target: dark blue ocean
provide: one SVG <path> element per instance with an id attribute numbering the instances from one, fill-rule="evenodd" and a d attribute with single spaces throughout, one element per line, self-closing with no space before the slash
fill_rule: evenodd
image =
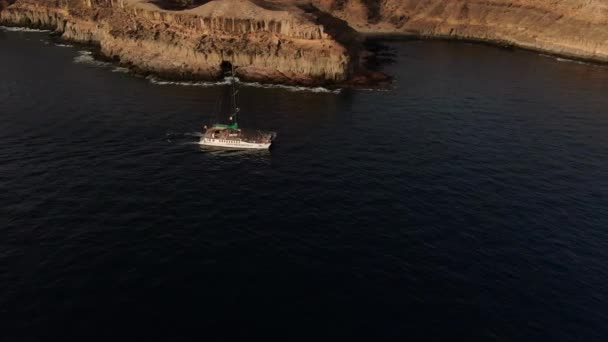
<path id="1" fill-rule="evenodd" d="M 278 131 L 278 142 L 271 152 L 244 152 L 201 149 L 196 143 L 201 125 L 215 120 L 215 109 L 226 85 L 176 84 L 138 77 L 116 66 L 94 60 L 83 46 L 60 46 L 48 33 L 0 31 L 0 341 L 117 341 L 121 340 L 204 341 L 408 341 L 606 341 L 608 334 L 608 67 L 578 63 L 524 51 L 441 41 L 383 41 L 381 70 L 396 77 L 393 88 L 385 91 L 301 89 L 245 85 L 241 86 L 241 127 Z"/>

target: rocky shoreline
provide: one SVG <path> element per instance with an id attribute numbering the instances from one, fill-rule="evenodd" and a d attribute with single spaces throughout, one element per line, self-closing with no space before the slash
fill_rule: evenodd
<path id="1" fill-rule="evenodd" d="M 520 46 L 508 41 L 501 41 L 473 38 L 468 38 L 449 36 L 428 36 L 415 33 L 361 33 L 367 42 L 374 42 L 378 43 L 396 41 L 442 41 L 468 43 L 484 45 L 509 50 L 520 50 L 566 60 L 601 66 L 608 66 L 608 59 L 604 59 L 592 58 L 579 55 L 553 51 L 535 47 L 528 47 Z"/>
<path id="2" fill-rule="evenodd" d="M 428 39 L 442 39 L 484 43 L 501 46 L 515 47 L 571 59 L 600 63 L 608 63 L 608 32 L 605 28 L 608 23 L 608 2 L 601 0 L 455 0 L 451 1 L 437 0 L 386 0 L 382 1 L 360 0 L 314 0 L 320 8 L 346 21 L 360 33 L 376 37 L 380 36 L 409 37 Z"/>
<path id="3" fill-rule="evenodd" d="M 608 22 L 608 5 L 600 1 L 556 0 L 552 5 L 524 0 L 457 0 L 448 3 L 439 0 L 413 1 L 388 0 L 380 2 L 360 0 L 204 0 L 181 10 L 168 10 L 158 4 L 164 0 L 13 0 L 0 0 L 0 25 L 23 26 L 48 29 L 56 32 L 64 40 L 98 46 L 100 55 L 142 74 L 154 74 L 172 80 L 221 80 L 226 65 L 234 66 L 238 77 L 247 81 L 312 86 L 371 86 L 388 84 L 390 77 L 369 69 L 374 53 L 366 50 L 364 40 L 392 37 L 462 40 L 510 47 L 514 46 L 570 59 L 608 63 L 608 33 L 600 26 Z"/>
<path id="4" fill-rule="evenodd" d="M 169 79 L 215 80 L 223 77 L 223 66 L 230 64 L 234 66 L 238 77 L 248 81 L 302 85 L 332 85 L 387 80 L 384 75 L 367 71 L 361 65 L 362 42 L 359 35 L 344 22 L 296 7 L 271 11 L 246 0 L 229 0 L 213 1 L 191 10 L 167 11 L 143 0 L 64 0 L 60 1 L 18 0 L 0 12 L 0 24 L 51 29 L 68 41 L 97 45 L 102 55 L 142 73 L 152 73 Z M 240 6 L 238 14 L 230 9 Z"/>

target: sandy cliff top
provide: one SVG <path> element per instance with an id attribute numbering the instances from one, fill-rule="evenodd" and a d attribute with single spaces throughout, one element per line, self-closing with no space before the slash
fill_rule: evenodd
<path id="1" fill-rule="evenodd" d="M 198 15 L 204 17 L 228 17 L 238 19 L 275 20 L 275 21 L 301 19 L 304 19 L 304 12 L 296 6 L 297 1 L 274 1 L 236 0 L 213 0 L 194 8 L 178 11 L 162 9 L 158 6 L 149 0 L 125 0 L 125 4 L 136 7 L 150 10 Z"/>

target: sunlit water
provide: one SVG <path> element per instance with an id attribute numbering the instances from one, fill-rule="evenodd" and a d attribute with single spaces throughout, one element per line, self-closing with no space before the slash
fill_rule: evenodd
<path id="1" fill-rule="evenodd" d="M 288 89 L 252 84 L 241 87 L 242 126 L 277 131 L 280 139 L 272 152 L 245 152 L 202 149 L 196 144 L 201 124 L 213 122 L 224 84 L 182 85 L 135 77 L 122 68 L 96 60 L 81 47 L 55 42 L 45 33 L 0 31 L 0 334 L 10 340 L 104 340 L 152 338 L 166 340 L 264 340 L 270 337 L 286 340 L 459 340 L 470 339 L 501 340 L 592 341 L 608 337 L 608 68 L 562 61 L 536 54 L 461 43 L 407 41 L 387 43 L 389 62 L 382 69 L 397 77 L 393 90 L 377 91 Z"/>

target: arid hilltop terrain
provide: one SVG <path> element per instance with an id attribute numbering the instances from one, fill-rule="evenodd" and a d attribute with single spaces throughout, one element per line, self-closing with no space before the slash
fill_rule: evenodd
<path id="1" fill-rule="evenodd" d="M 98 45 L 102 54 L 134 69 L 179 78 L 220 78 L 222 62 L 228 62 L 235 66 L 238 75 L 246 79 L 268 82 L 307 84 L 373 83 L 385 80 L 383 75 L 365 70 L 365 58 L 368 54 L 361 43 L 366 35 L 383 34 L 462 39 L 508 44 L 564 56 L 604 62 L 608 61 L 608 0 L 423 0 L 132 0 L 0 0 L 0 22 L 4 25 L 20 25 L 49 28 L 59 32 L 63 39 Z"/>

